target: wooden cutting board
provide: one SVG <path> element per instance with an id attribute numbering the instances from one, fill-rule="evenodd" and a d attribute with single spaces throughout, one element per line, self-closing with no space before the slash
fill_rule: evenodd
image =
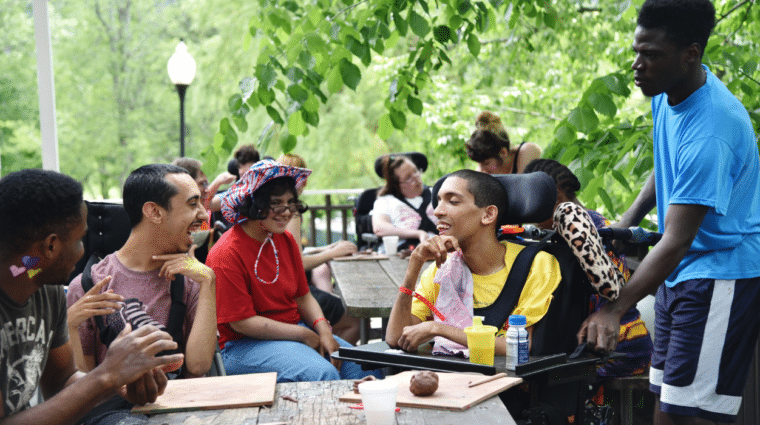
<path id="1" fill-rule="evenodd" d="M 386 255 L 375 253 L 371 254 L 354 254 L 349 256 L 332 258 L 333 259 L 329 261 L 359 261 L 380 260 L 387 260 L 389 257 Z"/>
<path id="2" fill-rule="evenodd" d="M 482 374 L 438 373 L 439 379 L 439 388 L 432 396 L 421 397 L 413 395 L 409 390 L 411 376 L 416 372 L 412 371 L 406 371 L 393 376 L 386 377 L 386 379 L 399 381 L 397 400 L 397 407 L 412 407 L 463 411 L 501 392 L 522 382 L 522 378 L 505 377 L 470 388 L 468 388 L 468 383 L 484 377 Z M 349 392 L 338 399 L 343 402 L 361 403 L 361 395 Z"/>
<path id="3" fill-rule="evenodd" d="M 134 406 L 132 413 L 152 414 L 183 411 L 220 409 L 246 407 L 253 407 L 265 405 L 271 406 L 274 401 L 277 372 L 254 374 L 170 380 L 163 394 L 153 403 L 142 406 Z"/>

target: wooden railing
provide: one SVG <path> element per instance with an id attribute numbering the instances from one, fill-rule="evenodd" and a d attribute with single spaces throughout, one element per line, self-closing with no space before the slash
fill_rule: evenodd
<path id="1" fill-rule="evenodd" d="M 316 238 L 317 232 L 316 222 L 317 216 L 316 212 L 320 211 L 324 211 L 326 226 L 325 232 L 326 244 L 333 243 L 332 220 L 335 214 L 340 214 L 341 220 L 341 239 L 346 240 L 350 240 L 348 231 L 350 222 L 349 218 L 352 217 L 354 205 L 353 199 L 363 192 L 364 189 L 327 189 L 325 190 L 308 190 L 304 191 L 303 196 L 309 205 L 309 210 L 303 220 L 308 221 L 309 231 L 309 246 L 316 246 L 317 242 Z M 323 200 L 324 204 L 316 204 L 315 198 Z M 342 202 L 336 204 L 334 201 Z M 314 204 L 310 203 L 311 199 Z"/>

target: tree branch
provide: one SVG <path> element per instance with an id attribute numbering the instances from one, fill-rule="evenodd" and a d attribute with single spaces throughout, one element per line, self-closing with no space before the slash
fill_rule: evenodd
<path id="1" fill-rule="evenodd" d="M 737 9 L 744 5 L 748 3 L 753 3 L 756 1 L 754 0 L 744 0 L 735 6 L 731 9 L 725 14 L 718 19 L 716 21 L 716 25 L 720 22 L 727 17 Z"/>
<path id="2" fill-rule="evenodd" d="M 361 0 L 361 1 L 346 7 L 336 12 L 336 14 L 332 17 L 327 19 L 330 21 L 334 18 L 345 12 L 357 7 L 358 6 L 364 3 L 366 3 L 370 0 Z"/>

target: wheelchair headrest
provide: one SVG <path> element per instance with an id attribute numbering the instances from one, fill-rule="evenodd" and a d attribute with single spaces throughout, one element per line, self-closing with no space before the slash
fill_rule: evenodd
<path id="1" fill-rule="evenodd" d="M 504 205 L 498 205 L 499 208 L 506 208 L 507 212 L 499 225 L 511 224 L 538 223 L 545 221 L 552 216 L 556 202 L 557 194 L 555 181 L 547 174 L 541 171 L 527 174 L 511 174 L 493 175 L 504 187 L 508 195 Z M 444 176 L 436 182 L 432 190 L 432 198 L 433 206 L 437 207 L 437 195 L 441 185 L 450 174 Z"/>
<path id="2" fill-rule="evenodd" d="M 390 154 L 382 155 L 376 159 L 374 166 L 376 173 L 379 177 L 384 178 L 383 173 L 383 159 L 390 156 L 404 156 L 410 159 L 421 172 L 425 172 L 428 166 L 428 161 L 427 157 L 423 154 L 419 152 L 404 152 L 406 153 Z"/>

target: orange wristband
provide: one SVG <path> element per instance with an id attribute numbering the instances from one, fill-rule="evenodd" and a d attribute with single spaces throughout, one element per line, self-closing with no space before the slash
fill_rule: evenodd
<path id="1" fill-rule="evenodd" d="M 399 287 L 399 291 L 408 295 L 416 298 L 428 307 L 442 322 L 445 321 L 445 316 L 428 300 L 423 296 L 416 292 L 413 292 L 409 289 L 404 286 Z"/>
<path id="2" fill-rule="evenodd" d="M 315 329 L 318 322 L 323 321 L 327 322 L 327 323 L 331 330 L 332 330 L 332 328 L 329 321 L 324 317 L 322 317 L 317 319 L 313 322 L 312 329 Z"/>

